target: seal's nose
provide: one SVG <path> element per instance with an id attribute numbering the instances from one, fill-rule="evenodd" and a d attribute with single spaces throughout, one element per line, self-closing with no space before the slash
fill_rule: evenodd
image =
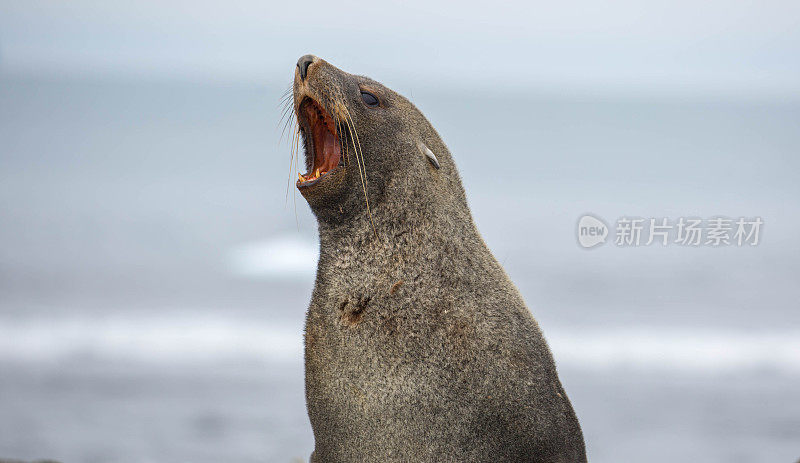
<path id="1" fill-rule="evenodd" d="M 305 55 L 300 58 L 297 63 L 297 67 L 299 71 L 301 80 L 305 80 L 307 75 L 308 67 L 317 59 L 314 55 Z"/>

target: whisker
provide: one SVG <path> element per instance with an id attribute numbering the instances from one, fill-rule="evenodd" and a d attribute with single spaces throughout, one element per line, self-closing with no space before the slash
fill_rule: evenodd
<path id="1" fill-rule="evenodd" d="M 292 100 L 294 95 L 292 91 L 293 87 L 290 85 L 287 89 L 278 99 L 277 107 L 280 107 L 286 104 Z"/>
<path id="2" fill-rule="evenodd" d="M 293 175 L 292 167 L 293 165 L 295 155 L 294 144 L 294 138 L 295 134 L 293 130 L 290 148 L 289 176 L 286 192 L 285 205 L 288 205 L 288 193 L 292 183 Z M 292 121 L 292 126 L 294 129 L 294 121 Z"/>
<path id="3" fill-rule="evenodd" d="M 294 113 L 294 106 L 293 101 L 290 100 L 285 103 L 284 104 L 283 109 L 281 109 L 281 116 L 279 119 L 278 125 L 279 127 L 282 121 L 283 123 L 283 119 L 287 117 L 287 115 L 290 115 Z"/>
<path id="4" fill-rule="evenodd" d="M 294 111 L 294 107 L 292 105 L 292 109 L 283 126 L 279 140 L 279 145 L 282 140 L 284 135 L 285 135 L 287 127 L 289 126 L 290 121 L 291 121 L 293 125 L 296 121 L 296 116 Z M 287 140 L 288 142 L 288 138 L 287 136 Z"/>
<path id="5" fill-rule="evenodd" d="M 295 160 L 295 170 L 296 174 L 299 174 L 298 162 L 299 154 L 299 149 L 300 129 L 298 123 L 297 130 L 297 134 L 296 141 L 298 148 L 295 150 L 297 154 L 294 158 Z M 294 211 L 297 229 L 299 233 L 299 221 L 297 213 L 296 197 L 296 193 L 294 193 L 293 196 Z"/>
<path id="6" fill-rule="evenodd" d="M 351 120 L 353 127 L 355 138 L 356 143 L 358 143 L 358 149 L 357 151 L 361 158 L 363 169 L 364 169 L 365 183 L 367 183 L 366 176 L 366 167 L 364 159 L 363 152 L 361 149 L 360 142 L 354 122 L 349 112 L 345 106 L 345 110 L 347 111 L 347 117 Z"/>
<path id="7" fill-rule="evenodd" d="M 358 171 L 362 182 L 362 187 L 364 187 L 364 178 L 363 180 L 364 173 L 361 168 L 361 160 L 356 149 L 353 133 L 353 129 L 352 128 L 349 119 L 344 120 L 347 125 L 348 132 L 350 141 L 352 143 L 354 152 L 356 159 Z"/>
<path id="8" fill-rule="evenodd" d="M 345 145 L 346 140 L 343 138 L 347 136 L 344 131 L 344 123 L 336 115 L 336 123 L 337 131 L 339 135 L 340 143 L 340 148 Z M 342 156 L 342 160 L 345 165 L 346 166 L 350 165 L 349 160 L 346 156 Z"/>
<path id="9" fill-rule="evenodd" d="M 293 86 L 291 83 L 284 92 L 282 97 L 279 99 L 278 108 L 282 106 L 281 115 L 276 125 L 276 129 L 280 127 L 283 123 L 283 129 L 281 131 L 281 135 L 278 140 L 278 145 L 282 142 L 289 120 L 293 119 L 294 114 L 293 93 Z M 285 117 L 286 122 L 283 121 Z"/>
<path id="10" fill-rule="evenodd" d="M 292 94 L 287 94 L 287 95 L 280 97 L 276 106 L 279 107 L 285 104 L 291 100 L 293 96 Z"/>
<path id="11" fill-rule="evenodd" d="M 294 102 L 291 100 L 285 100 L 287 101 L 281 103 L 279 106 L 280 109 L 282 106 L 281 113 L 282 115 L 281 120 L 289 110 L 291 108 L 293 109 L 294 105 L 292 103 Z"/>
<path id="12" fill-rule="evenodd" d="M 371 226 L 376 237 L 377 237 L 377 231 L 375 227 L 372 215 L 367 192 L 367 188 L 366 167 L 358 136 L 355 124 L 346 106 L 343 105 L 344 109 L 352 127 L 355 140 L 351 140 L 353 143 L 354 150 L 356 150 L 356 157 L 358 158 L 360 153 L 360 162 L 363 167 L 363 175 L 359 167 L 359 172 L 361 176 L 362 184 L 362 188 L 364 193 L 367 210 Z M 356 148 L 356 143 L 358 143 L 358 148 Z"/>

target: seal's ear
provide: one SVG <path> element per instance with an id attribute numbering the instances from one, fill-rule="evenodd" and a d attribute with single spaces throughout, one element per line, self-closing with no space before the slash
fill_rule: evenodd
<path id="1" fill-rule="evenodd" d="M 423 155 L 425 155 L 428 160 L 436 169 L 440 169 L 440 165 L 435 155 L 425 144 L 420 141 L 418 141 L 417 145 Z"/>

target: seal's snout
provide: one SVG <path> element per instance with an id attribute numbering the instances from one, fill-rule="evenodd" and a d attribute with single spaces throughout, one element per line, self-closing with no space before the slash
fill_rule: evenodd
<path id="1" fill-rule="evenodd" d="M 298 70 L 301 80 L 305 80 L 307 76 L 309 66 L 319 59 L 316 56 L 308 54 L 303 56 L 298 60 L 297 65 Z"/>

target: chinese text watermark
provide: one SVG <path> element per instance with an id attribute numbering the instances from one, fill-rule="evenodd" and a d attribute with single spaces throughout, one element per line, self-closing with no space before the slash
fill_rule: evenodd
<path id="1" fill-rule="evenodd" d="M 680 217 L 674 221 L 667 217 L 655 218 L 621 217 L 616 221 L 613 236 L 615 245 L 620 247 L 657 246 L 673 245 L 690 247 L 709 246 L 713 247 L 730 246 L 755 246 L 759 244 L 761 228 L 764 222 L 760 217 L 740 217 L 736 219 L 724 217 L 714 217 L 706 219 L 691 217 Z M 584 215 L 578 220 L 577 235 L 579 244 L 585 248 L 591 248 L 606 242 L 606 238 L 611 232 L 608 226 L 600 219 L 591 215 Z"/>

